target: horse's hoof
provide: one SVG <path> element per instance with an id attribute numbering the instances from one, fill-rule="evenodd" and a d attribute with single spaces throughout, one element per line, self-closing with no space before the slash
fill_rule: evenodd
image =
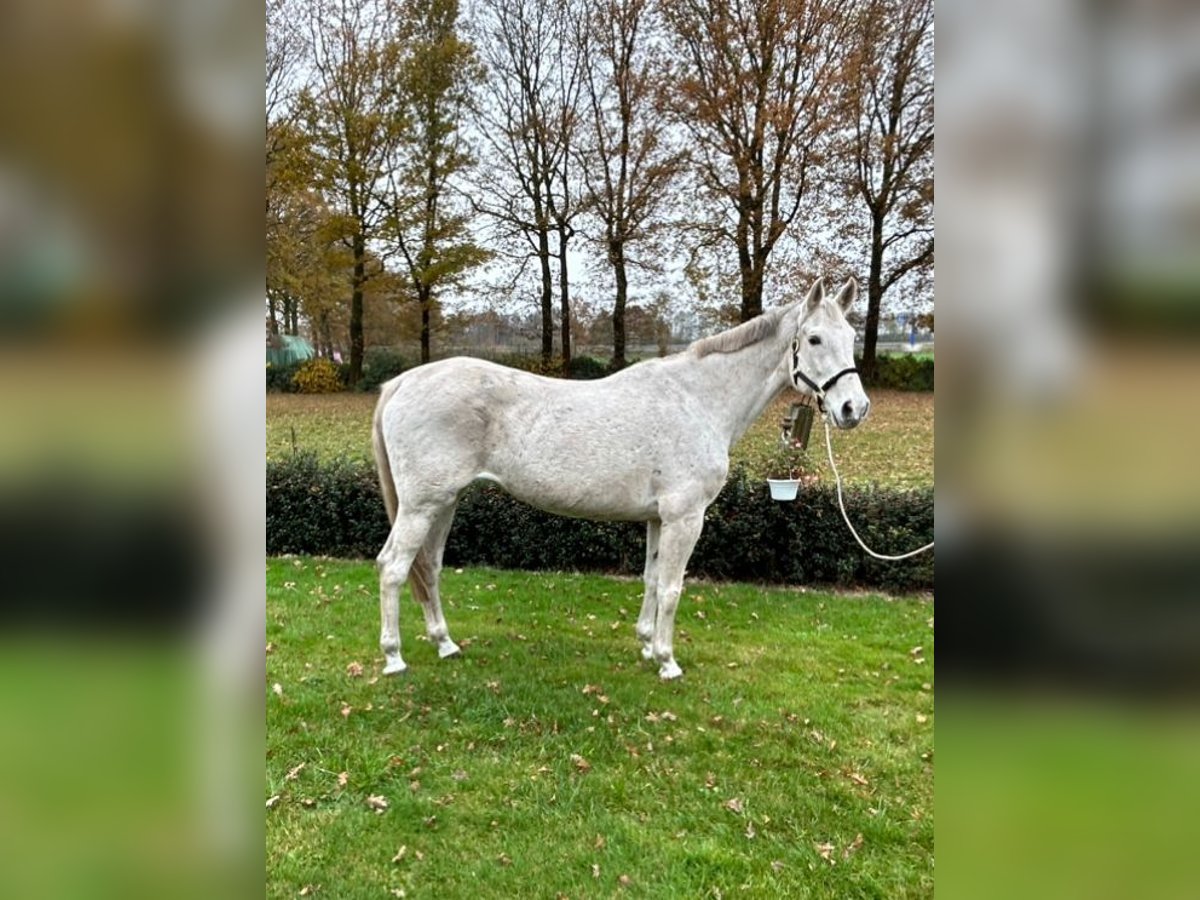
<path id="1" fill-rule="evenodd" d="M 673 660 L 669 660 L 661 665 L 659 673 L 660 679 L 665 681 L 676 679 L 682 676 L 683 672 L 680 666 Z"/>
<path id="2" fill-rule="evenodd" d="M 386 661 L 382 674 L 387 675 L 393 675 L 402 673 L 407 670 L 407 665 L 400 659 Z"/>
<path id="3" fill-rule="evenodd" d="M 438 652 L 439 658 L 445 659 L 446 658 L 459 655 L 461 651 L 460 647 L 451 640 L 447 639 L 439 645 Z"/>

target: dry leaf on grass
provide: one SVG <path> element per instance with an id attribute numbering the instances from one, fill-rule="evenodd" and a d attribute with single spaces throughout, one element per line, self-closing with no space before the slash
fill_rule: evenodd
<path id="1" fill-rule="evenodd" d="M 388 808 L 389 804 L 386 798 L 381 795 L 369 795 L 366 801 L 367 806 L 377 812 L 382 812 Z"/>
<path id="2" fill-rule="evenodd" d="M 280 799 L 280 795 L 277 794 L 270 797 L 266 800 L 266 804 L 265 808 L 270 809 L 278 803 Z"/>
<path id="3" fill-rule="evenodd" d="M 833 855 L 836 848 L 833 843 L 827 842 L 815 843 L 814 846 L 820 856 L 831 863 L 831 865 L 837 863 Z"/>
<path id="4" fill-rule="evenodd" d="M 590 771 L 592 767 L 589 761 L 579 754 L 570 754 L 570 760 L 577 770 L 581 773 L 586 773 Z"/>
<path id="5" fill-rule="evenodd" d="M 726 801 L 723 805 L 726 809 L 741 815 L 744 811 L 743 801 L 737 796 Z"/>
<path id="6" fill-rule="evenodd" d="M 591 867 L 592 871 L 592 877 L 599 880 L 600 874 L 600 868 L 599 864 L 594 863 Z"/>
<path id="7" fill-rule="evenodd" d="M 343 788 L 347 785 L 348 781 L 348 772 L 344 771 L 338 774 L 337 779 L 338 786 Z"/>
<path id="8" fill-rule="evenodd" d="M 285 776 L 285 781 L 291 781 L 296 779 L 301 771 L 306 767 L 306 763 L 302 762 L 288 771 Z"/>
<path id="9" fill-rule="evenodd" d="M 855 783 L 862 786 L 868 786 L 869 782 L 866 777 L 857 772 L 848 772 L 848 778 Z"/>
<path id="10" fill-rule="evenodd" d="M 354 661 L 346 665 L 346 672 L 349 677 L 361 677 L 364 672 L 364 667 L 360 662 Z"/>
<path id="11" fill-rule="evenodd" d="M 391 862 L 396 863 L 402 861 L 405 857 L 408 849 L 406 845 L 401 845 L 391 861 Z"/>
<path id="12" fill-rule="evenodd" d="M 864 839 L 862 834 L 858 833 L 852 842 L 843 850 L 842 855 L 843 860 L 846 860 L 862 846 Z"/>

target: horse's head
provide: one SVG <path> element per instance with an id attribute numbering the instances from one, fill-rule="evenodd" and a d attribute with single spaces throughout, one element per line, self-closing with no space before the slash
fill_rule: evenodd
<path id="1" fill-rule="evenodd" d="M 822 408 L 837 427 L 845 429 L 853 428 L 867 416 L 871 404 L 865 393 L 854 363 L 854 330 L 844 316 L 857 298 L 857 282 L 851 277 L 832 301 L 826 298 L 823 279 L 818 279 L 800 306 L 797 330 L 791 345 L 788 367 L 792 384 L 798 391 L 816 396 Z"/>

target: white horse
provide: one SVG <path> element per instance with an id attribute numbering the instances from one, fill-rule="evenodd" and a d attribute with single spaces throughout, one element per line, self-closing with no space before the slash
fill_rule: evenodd
<path id="1" fill-rule="evenodd" d="M 429 636 L 443 658 L 460 652 L 448 632 L 437 591 L 444 547 L 460 493 L 477 477 L 494 481 L 517 499 L 553 513 L 584 518 L 647 522 L 644 600 L 636 627 L 644 658 L 657 660 L 663 680 L 683 674 L 673 655 L 674 621 L 686 566 L 702 528 L 704 514 L 727 480 L 730 448 L 780 393 L 790 388 L 816 396 L 836 427 L 852 428 L 866 417 L 870 404 L 853 364 L 853 330 L 843 315 L 857 297 L 857 284 L 851 279 L 830 302 L 819 279 L 804 300 L 771 311 L 725 332 L 696 341 L 684 352 L 638 364 L 596 381 L 555 380 L 471 358 L 453 358 L 414 368 L 383 385 L 373 420 L 373 449 L 392 529 L 376 561 L 380 575 L 381 639 L 386 674 L 404 671 L 398 622 L 399 592 L 406 578 L 424 613 Z"/>

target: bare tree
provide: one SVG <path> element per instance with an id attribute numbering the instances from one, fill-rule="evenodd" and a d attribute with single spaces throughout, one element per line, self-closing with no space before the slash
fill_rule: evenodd
<path id="1" fill-rule="evenodd" d="M 764 278 L 771 253 L 799 212 L 815 168 L 822 162 L 822 146 L 835 125 L 830 102 L 837 82 L 848 0 L 661 0 L 661 9 L 672 30 L 683 69 L 676 84 L 674 104 L 679 121 L 692 139 L 698 182 L 717 206 L 720 216 L 704 226 L 736 250 L 741 290 L 741 317 L 744 321 L 761 313 Z"/>
<path id="2" fill-rule="evenodd" d="M 569 149 L 575 126 L 580 80 L 577 58 L 568 35 L 569 18 L 563 4 L 550 0 L 483 0 L 477 25 L 479 49 L 488 74 L 479 113 L 479 125 L 491 166 L 483 170 L 493 176 L 473 202 L 498 225 L 502 234 L 519 238 L 529 245 L 529 257 L 537 259 L 541 278 L 542 358 L 548 364 L 553 357 L 553 259 L 557 257 L 562 323 L 562 350 L 565 362 L 570 358 L 570 315 L 567 247 L 574 232 L 572 221 L 577 212 L 572 195 Z"/>
<path id="3" fill-rule="evenodd" d="M 297 108 L 313 156 L 312 182 L 330 205 L 341 212 L 342 240 L 351 253 L 349 338 L 350 350 L 349 383 L 354 386 L 361 376 L 364 350 L 363 305 L 365 284 L 382 269 L 370 264 L 369 244 L 384 235 L 390 209 L 388 179 L 394 165 L 400 118 L 397 106 L 401 48 L 397 39 L 399 16 L 396 0 L 307 0 L 303 15 L 312 73 L 310 85 L 298 95 Z"/>
<path id="4" fill-rule="evenodd" d="M 868 378 L 874 373 L 880 313 L 884 293 L 911 272 L 931 268 L 934 258 L 933 209 L 934 90 L 933 79 L 933 0 L 861 0 L 855 11 L 854 45 L 846 66 L 843 100 L 849 123 L 844 156 L 847 167 L 843 180 L 849 196 L 860 202 L 869 215 L 869 268 L 862 370 Z"/>
<path id="5" fill-rule="evenodd" d="M 603 0 L 587 8 L 578 30 L 588 121 L 587 136 L 580 141 L 579 157 L 583 174 L 586 205 L 602 226 L 604 250 L 615 279 L 615 298 L 611 318 L 614 369 L 626 364 L 626 308 L 628 297 L 628 267 L 636 262 L 632 255 L 635 245 L 651 236 L 661 222 L 657 218 L 669 201 L 669 186 L 678 173 L 685 155 L 671 139 L 663 119 L 663 88 L 668 70 L 664 64 L 661 25 L 650 0 Z"/>

